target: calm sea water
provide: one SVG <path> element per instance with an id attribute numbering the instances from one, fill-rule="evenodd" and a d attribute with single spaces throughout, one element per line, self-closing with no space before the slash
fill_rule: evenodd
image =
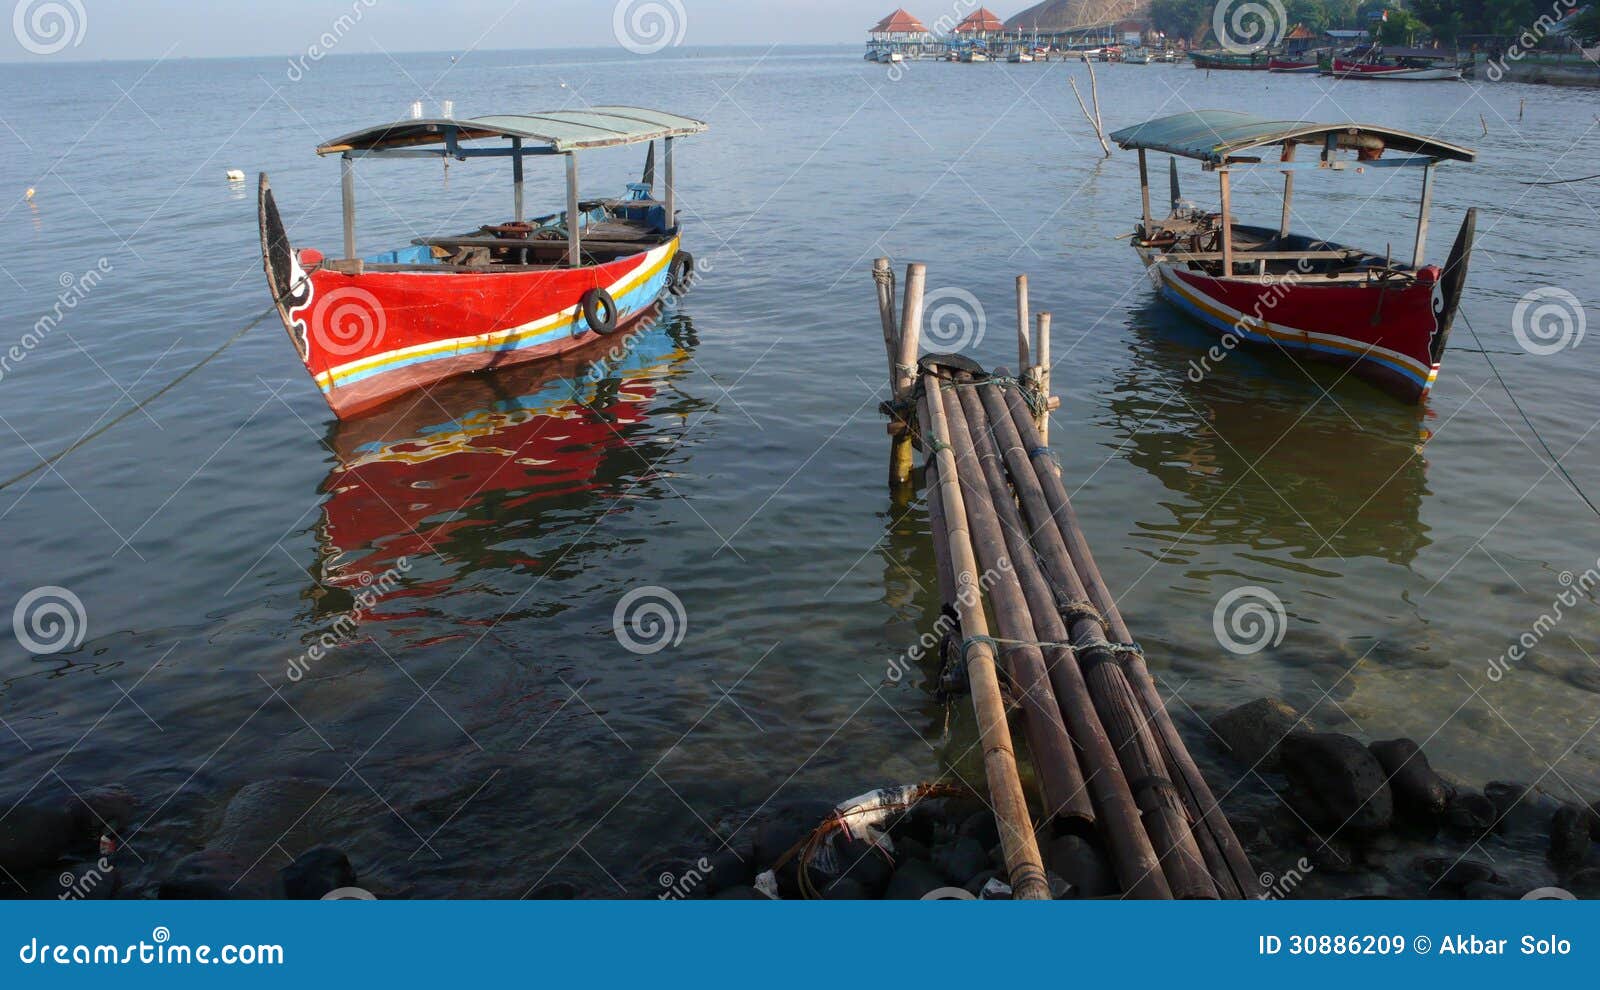
<path id="1" fill-rule="evenodd" d="M 460 115 L 609 103 L 652 104 L 710 120 L 712 132 L 685 145 L 680 170 L 687 243 L 709 271 L 678 317 L 593 373 L 577 367 L 470 380 L 367 421 L 336 427 L 273 317 L 173 391 L 48 471 L 0 493 L 0 599 L 8 610 L 39 586 L 66 588 L 83 604 L 82 644 L 55 654 L 0 642 L 0 795 L 123 784 L 141 799 L 127 866 L 136 891 L 215 836 L 229 801 L 247 784 L 282 780 L 244 825 L 268 867 L 320 840 L 342 846 L 384 896 L 520 896 L 541 882 L 570 881 L 586 896 L 650 895 L 677 865 L 773 806 L 958 772 L 979 781 L 963 705 L 946 714 L 925 676 L 886 681 L 886 666 L 932 624 L 934 572 L 921 501 L 897 510 L 886 489 L 883 355 L 868 268 L 878 254 L 928 263 L 931 288 L 971 292 L 985 315 L 958 342 L 987 365 L 1013 364 L 1012 278 L 1031 275 L 1035 308 L 1055 311 L 1056 448 L 1097 554 L 1197 755 L 1236 811 L 1266 814 L 1274 799 L 1221 755 L 1200 717 L 1268 693 L 1364 739 L 1409 735 L 1458 780 L 1531 779 L 1560 797 L 1600 793 L 1598 618 L 1587 594 L 1497 683 L 1485 671 L 1600 555 L 1600 531 L 1508 403 L 1463 323 L 1430 404 L 1418 415 L 1355 381 L 1244 353 L 1196 384 L 1186 374 L 1210 340 L 1155 302 L 1123 235 L 1139 205 L 1131 156 L 1103 161 L 1066 84 L 1082 67 L 912 64 L 897 79 L 846 49 L 774 49 L 623 57 L 607 51 L 329 57 L 294 82 L 283 59 L 6 66 L 0 182 L 5 347 L 58 305 L 65 282 L 98 267 L 104 276 L 0 379 L 0 476 L 10 477 L 89 432 L 200 359 L 266 308 L 252 184 L 229 184 L 224 170 L 268 171 L 297 245 L 338 247 L 338 167 L 311 154 L 317 141 L 448 98 Z M 1165 66 L 1099 68 L 1108 128 L 1187 108 L 1243 108 L 1283 117 L 1372 119 L 1482 149 L 1482 163 L 1440 171 L 1432 254 L 1442 256 L 1468 205 L 1484 208 L 1465 312 L 1540 430 L 1580 482 L 1597 489 L 1594 343 L 1532 356 L 1512 336 L 1514 308 L 1525 292 L 1552 285 L 1594 302 L 1595 185 L 1533 187 L 1518 181 L 1585 174 L 1597 151 L 1592 94 L 1508 85 L 1436 84 L 1383 88 Z M 371 252 L 509 216 L 510 183 L 496 164 L 368 165 L 361 188 L 360 246 Z M 1298 228 L 1367 247 L 1410 245 L 1416 178 L 1391 172 L 1302 182 Z M 1211 622 L 1219 598 L 1244 585 L 1270 589 L 1288 614 L 1281 644 L 1245 658 L 1220 649 Z M 648 587 L 670 590 L 685 617 L 658 653 L 628 651 L 612 627 L 618 603 Z M 585 192 L 610 195 L 638 173 L 637 148 L 585 160 Z M 289 669 L 355 609 L 362 621 L 353 642 Z M 559 206 L 559 172 L 531 169 L 529 201 Z M 1243 189 L 1240 210 L 1275 219 L 1273 188 Z M 1191 170 L 1186 194 L 1210 201 L 1212 185 Z M 1299 852 L 1256 848 L 1266 868 Z M 1533 876 L 1537 854 L 1510 852 Z"/>

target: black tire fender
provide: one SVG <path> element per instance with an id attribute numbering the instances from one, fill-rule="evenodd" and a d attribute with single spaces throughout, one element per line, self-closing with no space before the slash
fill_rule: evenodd
<path id="1" fill-rule="evenodd" d="M 667 289 L 672 295 L 680 297 L 686 295 L 690 289 L 695 271 L 695 261 L 693 255 L 686 251 L 679 251 L 674 257 L 669 267 L 669 273 L 667 281 Z"/>
<path id="2" fill-rule="evenodd" d="M 594 288 L 585 293 L 581 302 L 582 313 L 591 330 L 602 335 L 609 335 L 617 329 L 619 312 L 615 301 L 605 288 Z"/>

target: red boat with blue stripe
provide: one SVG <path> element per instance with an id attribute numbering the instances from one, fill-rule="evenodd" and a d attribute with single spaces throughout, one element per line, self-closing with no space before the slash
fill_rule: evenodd
<path id="1" fill-rule="evenodd" d="M 319 250 L 291 246 L 266 175 L 260 177 L 259 218 L 265 269 L 274 301 L 297 352 L 337 418 L 356 416 L 450 377 L 557 357 L 595 338 L 628 329 L 656 310 L 663 293 L 685 294 L 693 279 L 693 258 L 681 248 L 675 198 L 674 141 L 707 130 L 701 121 L 649 109 L 610 107 L 464 119 L 414 119 L 361 130 L 318 147 L 318 155 L 340 155 L 343 165 L 344 257 L 330 260 Z M 356 249 L 355 164 L 363 158 L 511 158 L 513 219 L 454 236 L 418 238 L 405 248 L 362 257 Z M 643 179 L 615 199 L 583 200 L 579 194 L 578 152 L 649 143 Z M 526 157 L 560 156 L 566 163 L 567 209 L 525 220 L 522 171 Z M 657 197 L 656 143 L 663 146 L 662 193 Z"/>
<path id="2" fill-rule="evenodd" d="M 1469 209 L 1444 267 L 1425 263 L 1435 171 L 1444 161 L 1474 162 L 1474 151 L 1383 126 L 1269 120 L 1233 111 L 1208 110 L 1163 117 L 1110 135 L 1122 148 L 1138 150 L 1143 212 L 1132 241 L 1160 294 L 1179 309 L 1223 337 L 1216 361 L 1239 344 L 1264 345 L 1294 356 L 1337 365 L 1408 402 L 1420 403 L 1434 386 L 1465 283 L 1475 230 L 1476 209 Z M 1296 175 L 1308 171 L 1362 174 L 1392 168 L 1415 168 L 1423 177 L 1415 240 L 1409 261 L 1289 231 Z M 1250 226 L 1234 222 L 1231 177 L 1255 169 L 1284 174 L 1281 222 L 1276 226 Z M 1204 210 L 1181 197 L 1176 164 L 1179 157 L 1199 160 L 1220 179 L 1220 210 Z M 1147 152 L 1170 153 L 1172 214 L 1160 220 L 1153 218 Z M 1297 161 L 1297 149 L 1306 147 L 1315 155 Z"/>

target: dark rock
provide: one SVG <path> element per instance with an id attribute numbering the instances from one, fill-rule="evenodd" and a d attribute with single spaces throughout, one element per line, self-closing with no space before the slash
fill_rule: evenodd
<path id="1" fill-rule="evenodd" d="M 1294 730 L 1300 718 L 1299 714 L 1282 701 L 1271 698 L 1262 698 L 1237 707 L 1213 719 L 1210 727 L 1223 741 L 1234 758 L 1245 766 L 1265 772 L 1277 771 L 1280 766 L 1279 744 Z"/>
<path id="2" fill-rule="evenodd" d="M 706 858 L 710 869 L 705 871 L 704 886 L 708 894 L 714 894 L 731 886 L 752 884 L 756 872 L 753 847 L 747 846 L 741 848 L 725 848 Z"/>
<path id="3" fill-rule="evenodd" d="M 870 900 L 875 898 L 875 893 L 863 885 L 848 877 L 842 877 L 833 881 L 823 888 L 822 894 L 823 900 L 846 900 L 851 901 Z"/>
<path id="4" fill-rule="evenodd" d="M 716 900 L 749 900 L 764 901 L 769 899 L 764 894 L 750 886 L 734 886 L 722 890 L 713 895 L 711 899 Z"/>
<path id="5" fill-rule="evenodd" d="M 1423 873 L 1438 886 L 1459 889 L 1473 883 L 1505 883 L 1504 879 L 1489 865 L 1471 860 L 1459 860 L 1443 857 L 1423 859 L 1420 864 Z"/>
<path id="6" fill-rule="evenodd" d="M 952 842 L 935 848 L 933 855 L 933 863 L 944 875 L 947 880 L 961 885 L 985 869 L 989 860 L 984 845 L 974 838 L 962 837 Z"/>
<path id="7" fill-rule="evenodd" d="M 1588 898 L 1600 898 L 1600 867 L 1591 866 L 1578 869 L 1567 877 L 1565 884 L 1567 888 L 1576 895 Z"/>
<path id="8" fill-rule="evenodd" d="M 998 877 L 1005 881 L 998 870 L 987 869 L 973 877 L 964 884 L 965 889 L 976 897 L 981 897 L 983 889 L 988 885 L 989 881 Z"/>
<path id="9" fill-rule="evenodd" d="M 1507 885 L 1486 881 L 1478 881 L 1465 885 L 1461 891 L 1464 899 L 1473 900 L 1501 900 L 1512 899 L 1516 893 Z"/>
<path id="10" fill-rule="evenodd" d="M 756 829 L 752 850 L 758 871 L 772 868 L 782 856 L 819 828 L 835 809 L 833 805 L 821 801 L 807 800 L 775 806 L 770 817 Z"/>
<path id="11" fill-rule="evenodd" d="M 159 884 L 159 899 L 198 900 L 232 900 L 277 899 L 284 897 L 283 881 L 275 875 L 268 877 L 259 867 L 243 857 L 223 850 L 208 849 L 185 857 L 175 864 L 171 874 Z"/>
<path id="12" fill-rule="evenodd" d="M 850 879 L 865 890 L 867 898 L 878 898 L 888 883 L 893 869 L 881 849 L 873 843 L 859 839 L 851 839 L 836 843 L 835 850 L 842 870 L 841 877 Z"/>
<path id="13" fill-rule="evenodd" d="M 1089 842 L 1079 836 L 1069 835 L 1053 839 L 1046 848 L 1045 859 L 1047 868 L 1067 881 L 1073 887 L 1073 897 L 1086 898 L 1110 896 L 1120 891 L 1113 872 L 1107 862 Z"/>
<path id="14" fill-rule="evenodd" d="M 1557 864 L 1569 869 L 1583 865 L 1590 851 L 1591 841 L 1591 819 L 1594 813 L 1586 805 L 1566 804 L 1555 811 L 1550 824 L 1550 857 Z"/>
<path id="15" fill-rule="evenodd" d="M 916 900 L 933 891 L 948 885 L 941 873 L 929 862 L 918 860 L 908 860 L 899 865 L 892 876 L 883 899 L 898 900 Z"/>
<path id="16" fill-rule="evenodd" d="M 1411 820 L 1422 823 L 1434 823 L 1446 810 L 1453 788 L 1435 773 L 1417 744 L 1409 739 L 1373 742 L 1369 747 L 1388 779 L 1397 811 Z"/>
<path id="17" fill-rule="evenodd" d="M 1375 756 L 1358 741 L 1348 736 L 1332 733 L 1292 733 L 1278 747 L 1282 766 L 1291 783 L 1291 801 L 1304 817 L 1314 825 L 1344 834 L 1376 833 L 1387 828 L 1393 819 L 1393 798 L 1383 770 Z"/>
<path id="18" fill-rule="evenodd" d="M 1000 842 L 1000 836 L 993 813 L 986 809 L 965 818 L 961 824 L 958 834 L 978 841 L 984 848 L 988 848 Z"/>
<path id="19" fill-rule="evenodd" d="M 207 848 L 231 853 L 250 861 L 275 848 L 304 849 L 319 845 L 336 827 L 335 799 L 328 784 L 314 780 L 298 778 L 274 778 L 250 783 L 239 789 L 228 803 L 216 832 L 206 843 Z"/>
<path id="20" fill-rule="evenodd" d="M 307 851 L 279 872 L 287 898 L 316 900 L 336 889 L 358 886 L 358 877 L 347 856 L 339 850 L 329 846 L 319 846 Z"/>
<path id="21" fill-rule="evenodd" d="M 932 860 L 932 850 L 930 846 L 914 838 L 907 836 L 895 835 L 893 838 L 896 861 L 912 859 Z"/>
<path id="22" fill-rule="evenodd" d="M 1526 784 L 1514 782 L 1494 781 L 1484 785 L 1483 793 L 1495 807 L 1497 824 L 1496 830 L 1504 833 L 1544 831 L 1554 813 L 1560 806 L 1560 802 Z"/>
<path id="23" fill-rule="evenodd" d="M 578 890 L 574 884 L 564 881 L 553 881 L 540 885 L 528 894 L 528 899 L 552 901 L 557 900 L 577 900 Z"/>
<path id="24" fill-rule="evenodd" d="M 1064 900 L 1081 896 L 1068 881 L 1053 873 L 1047 873 L 1047 886 L 1051 900 Z"/>
<path id="25" fill-rule="evenodd" d="M 1463 790 L 1457 792 L 1447 806 L 1444 823 L 1452 831 L 1477 839 L 1491 833 L 1500 817 L 1494 804 L 1482 794 Z"/>
<path id="26" fill-rule="evenodd" d="M 103 787 L 83 791 L 79 795 L 39 796 L 24 803 L 5 801 L 3 806 L 10 809 L 0 821 L 0 867 L 14 873 L 24 873 L 50 866 L 75 851 L 91 852 L 96 838 L 105 833 L 118 833 L 130 823 L 136 804 L 130 792 L 120 787 Z"/>

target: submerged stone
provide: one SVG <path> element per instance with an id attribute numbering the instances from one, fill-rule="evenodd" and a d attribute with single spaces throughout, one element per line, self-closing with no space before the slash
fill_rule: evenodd
<path id="1" fill-rule="evenodd" d="M 1261 698 L 1237 707 L 1213 719 L 1210 724 L 1212 729 L 1223 741 L 1233 757 L 1245 766 L 1265 772 L 1276 772 L 1280 767 L 1279 744 L 1295 729 L 1300 718 L 1299 713 L 1285 703 L 1275 698 Z"/>
<path id="2" fill-rule="evenodd" d="M 1342 833 L 1374 833 L 1387 828 L 1393 819 L 1393 797 L 1382 768 L 1375 756 L 1357 740 L 1345 735 L 1333 733 L 1293 733 L 1278 747 L 1284 771 L 1291 783 L 1291 802 L 1312 825 Z"/>
<path id="3" fill-rule="evenodd" d="M 1430 825 L 1445 813 L 1453 789 L 1431 767 L 1417 744 L 1409 739 L 1373 742 L 1369 747 L 1388 779 L 1397 811 L 1413 821 Z"/>

